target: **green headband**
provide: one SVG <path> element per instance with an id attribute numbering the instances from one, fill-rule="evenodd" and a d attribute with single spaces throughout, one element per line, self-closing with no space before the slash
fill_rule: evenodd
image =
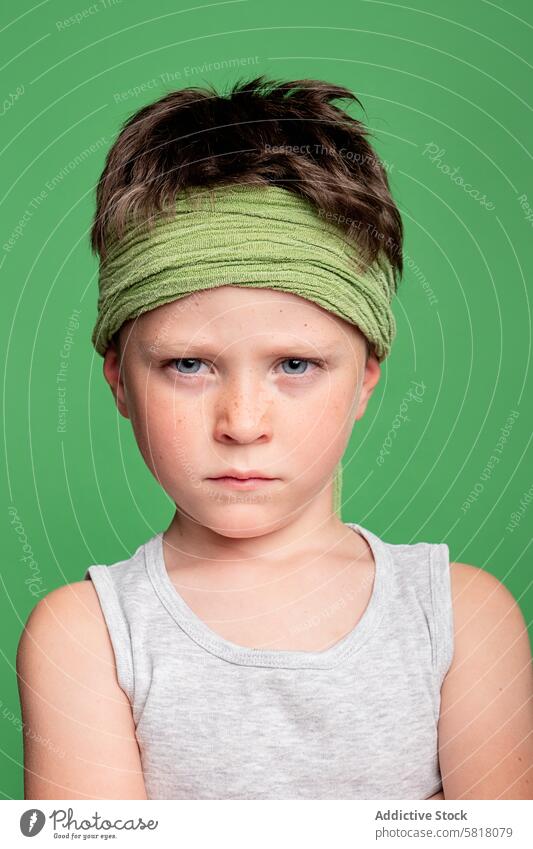
<path id="1" fill-rule="evenodd" d="M 264 186 L 231 185 L 198 190 L 193 197 L 180 196 L 175 203 L 176 214 L 158 216 L 150 227 L 135 225 L 128 228 L 124 237 L 111 243 L 108 253 L 100 268 L 98 314 L 92 337 L 95 350 L 103 356 L 113 335 L 125 322 L 153 309 L 197 291 L 224 285 L 239 285 L 285 291 L 305 298 L 357 326 L 372 344 L 376 356 L 381 362 L 388 354 L 397 329 L 390 303 L 396 290 L 395 272 L 382 251 L 371 267 L 363 268 L 359 251 L 335 223 L 320 215 L 310 202 L 289 190 L 272 185 Z M 341 511 L 342 466 L 339 462 L 334 483 L 336 513 Z"/>

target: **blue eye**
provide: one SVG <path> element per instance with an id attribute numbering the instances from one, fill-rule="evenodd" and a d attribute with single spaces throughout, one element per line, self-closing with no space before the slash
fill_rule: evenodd
<path id="1" fill-rule="evenodd" d="M 201 364 L 201 360 L 194 358 L 179 358 L 181 359 L 176 359 L 172 361 L 173 364 L 178 363 L 182 363 L 189 364 L 193 363 Z M 181 374 L 196 374 L 199 372 L 186 370 L 185 371 L 181 371 L 177 367 L 176 370 Z"/>
<path id="2" fill-rule="evenodd" d="M 307 365 L 311 362 L 310 360 L 293 358 L 289 358 L 285 360 L 284 359 L 283 363 L 289 363 L 294 364 L 294 363 L 302 365 Z M 307 372 L 300 372 L 290 371 L 284 373 L 291 374 L 303 374 Z"/>

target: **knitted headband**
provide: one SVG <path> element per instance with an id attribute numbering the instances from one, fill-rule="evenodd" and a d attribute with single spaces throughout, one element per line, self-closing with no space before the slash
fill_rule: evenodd
<path id="1" fill-rule="evenodd" d="M 271 185 L 263 186 L 232 185 L 198 190 L 191 199 L 180 195 L 170 216 L 159 216 L 149 228 L 137 225 L 128 228 L 123 238 L 113 241 L 100 268 L 98 314 L 92 337 L 95 350 L 103 356 L 114 333 L 128 320 L 196 291 L 223 285 L 239 285 L 285 291 L 306 298 L 358 327 L 372 344 L 376 357 L 381 361 L 388 355 L 396 332 L 395 320 L 390 306 L 396 287 L 393 269 L 382 251 L 372 266 L 364 269 L 357 249 L 336 224 L 321 216 L 306 199 L 286 189 Z M 340 511 L 342 468 L 339 462 L 334 485 L 336 512 Z"/>

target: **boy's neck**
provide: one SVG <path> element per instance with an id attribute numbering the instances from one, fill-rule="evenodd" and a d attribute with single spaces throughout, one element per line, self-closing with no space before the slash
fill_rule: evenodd
<path id="1" fill-rule="evenodd" d="M 164 535 L 167 565 L 169 569 L 178 564 L 213 563 L 220 569 L 224 562 L 229 566 L 244 561 L 248 564 L 267 565 L 273 567 L 307 558 L 310 553 L 320 556 L 321 552 L 325 555 L 349 537 L 348 543 L 353 546 L 353 533 L 332 510 L 331 497 L 321 505 L 315 501 L 293 518 L 281 520 L 269 530 L 265 531 L 263 518 L 258 524 L 258 532 L 254 530 L 253 522 L 248 522 L 246 531 L 229 531 L 221 533 L 190 518 L 178 509 Z"/>

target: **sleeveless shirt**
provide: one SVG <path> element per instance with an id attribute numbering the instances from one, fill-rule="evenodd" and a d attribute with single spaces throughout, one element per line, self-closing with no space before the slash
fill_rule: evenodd
<path id="1" fill-rule="evenodd" d="M 163 558 L 163 532 L 156 534 L 126 559 L 110 565 L 96 564 L 89 567 L 83 578 L 94 582 L 114 652 L 118 683 L 130 701 L 148 799 L 426 799 L 442 789 L 437 738 L 441 685 L 453 658 L 453 617 L 448 545 L 441 543 L 392 544 L 357 524 L 344 523 L 368 541 L 376 563 L 371 597 L 355 628 L 340 640 L 323 651 L 265 650 L 238 645 L 217 634 L 193 612 L 172 583 Z"/>

